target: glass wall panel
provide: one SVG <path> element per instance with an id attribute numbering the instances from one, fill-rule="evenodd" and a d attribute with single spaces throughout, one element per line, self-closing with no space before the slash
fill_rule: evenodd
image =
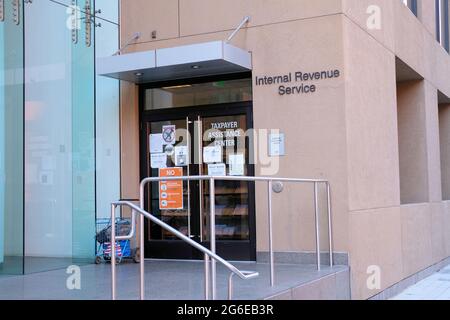
<path id="1" fill-rule="evenodd" d="M 72 245 L 72 175 L 71 152 L 72 148 L 71 115 L 71 34 L 66 25 L 68 17 L 66 7 L 49 1 L 37 1 L 26 5 L 25 44 L 25 77 L 26 81 L 25 92 L 26 101 L 25 112 L 25 188 L 26 195 L 25 210 L 25 235 L 26 273 L 36 272 L 65 266 L 71 263 Z"/>
<path id="2" fill-rule="evenodd" d="M 97 14 L 97 22 L 101 22 L 102 24 L 106 21 L 110 22 L 117 25 L 119 22 L 119 0 L 96 0 L 95 3 Z M 107 39 L 111 40 L 112 44 L 115 43 L 113 39 L 104 37 L 101 41 L 107 41 Z M 109 35 L 112 36 L 112 34 Z"/>
<path id="3" fill-rule="evenodd" d="M 95 57 L 109 55 L 118 50 L 118 0 L 99 1 L 101 12 L 97 18 L 93 15 L 96 9 L 94 0 L 43 0 L 24 3 L 23 0 L 0 1 L 4 6 L 4 19 L 0 16 L 0 274 L 16 274 L 36 272 L 66 267 L 75 263 L 93 262 L 95 254 L 95 224 L 97 211 L 102 216 L 107 216 L 110 202 L 118 199 L 120 194 L 119 137 L 119 81 L 95 77 Z M 15 11 L 19 13 L 17 22 L 13 19 Z M 18 2 L 20 10 L 13 8 Z"/>
<path id="4" fill-rule="evenodd" d="M 95 137 L 95 33 L 95 25 L 92 17 L 87 16 L 86 12 L 94 12 L 94 0 L 84 0 L 81 15 L 84 19 L 80 26 L 78 42 L 72 45 L 72 149 L 72 186 L 73 190 L 72 199 L 72 255 L 78 262 L 91 262 L 95 255 L 95 243 L 93 239 L 95 235 Z"/>
<path id="5" fill-rule="evenodd" d="M 41 0 L 26 4 L 25 56 L 26 98 L 25 157 L 26 161 L 25 172 L 26 209 L 25 214 L 25 250 L 26 254 L 25 273 L 36 272 L 66 267 L 74 263 L 92 262 L 95 254 L 95 122 L 95 96 L 94 42 L 95 36 L 93 18 L 86 13 L 94 11 L 93 0 L 61 1 Z M 80 6 L 74 12 L 67 4 L 74 4 Z"/>
<path id="6" fill-rule="evenodd" d="M 23 107 L 24 103 L 23 96 L 23 12 L 22 1 L 2 1 L 2 14 L 0 18 L 0 274 L 23 274 Z"/>
<path id="7" fill-rule="evenodd" d="M 97 180 L 96 188 L 97 204 L 97 218 L 107 218 L 110 214 L 110 206 L 111 202 L 116 201 L 120 198 L 120 142 L 119 119 L 119 81 L 114 79 L 98 76 L 96 79 L 96 158 Z M 104 57 L 113 55 L 119 48 L 118 5 L 118 0 L 96 0 L 96 11 L 102 11 L 98 16 L 104 19 L 96 19 L 97 25 L 95 42 L 97 57 Z"/>

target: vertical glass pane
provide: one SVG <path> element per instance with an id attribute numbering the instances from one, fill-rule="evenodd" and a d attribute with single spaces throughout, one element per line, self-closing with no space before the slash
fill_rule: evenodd
<path id="1" fill-rule="evenodd" d="M 48 0 L 41 0 L 26 4 L 25 57 L 26 99 L 25 126 L 26 194 L 25 227 L 26 233 L 25 242 L 25 272 L 29 273 L 64 268 L 74 263 L 78 264 L 84 262 L 84 258 L 90 258 L 91 263 L 95 250 L 95 175 L 94 120 L 94 34 L 92 22 L 88 25 L 81 18 L 86 18 L 85 10 L 86 2 L 82 0 L 74 1 L 81 8 L 75 16 L 75 24 L 71 24 L 72 10 L 65 5 Z M 87 35 L 90 29 L 91 40 Z"/>
<path id="2" fill-rule="evenodd" d="M 414 15 L 418 16 L 418 7 L 417 0 L 410 0 L 410 7 L 412 11 L 414 14 Z"/>
<path id="3" fill-rule="evenodd" d="M 441 8 L 440 6 L 441 0 L 435 0 L 436 20 L 436 39 L 439 43 L 441 40 Z"/>
<path id="4" fill-rule="evenodd" d="M 71 264 L 71 242 L 72 238 L 71 221 L 72 214 L 71 205 L 72 192 L 71 183 L 71 121 L 71 68 L 70 64 L 71 56 L 70 30 L 66 26 L 67 15 L 66 7 L 47 1 L 38 1 L 26 5 L 25 54 L 25 75 L 26 79 L 25 94 L 26 99 L 25 122 L 25 160 L 26 169 L 25 190 L 26 194 L 25 215 L 26 244 L 25 249 L 25 272 L 30 273 L 65 267 Z"/>
<path id="5" fill-rule="evenodd" d="M 0 20 L 0 274 L 23 274 L 23 269 L 23 103 L 23 5 L 22 1 L 4 1 L 3 19 Z M 19 19 L 13 19 L 14 12 Z"/>
<path id="6" fill-rule="evenodd" d="M 98 12 L 96 16 L 101 19 L 102 24 L 106 21 L 108 21 L 112 23 L 117 24 L 119 23 L 119 1 L 117 0 L 97 0 L 95 1 L 96 11 Z M 100 23 L 100 20 L 96 21 Z"/>
<path id="7" fill-rule="evenodd" d="M 444 16 L 443 18 L 444 42 L 444 47 L 448 53 L 450 50 L 450 39 L 449 12 L 449 0 L 444 0 L 443 3 Z"/>
<path id="8" fill-rule="evenodd" d="M 224 172 L 220 175 L 235 176 L 248 176 L 249 151 L 246 145 L 245 133 L 247 129 L 246 115 L 236 115 L 234 116 L 210 117 L 202 118 L 203 138 L 203 147 L 217 147 L 221 149 L 222 158 L 220 161 L 208 164 L 204 163 L 203 171 L 210 175 L 218 175 L 209 171 L 218 165 L 224 166 Z M 215 189 L 216 213 L 216 235 L 218 240 L 249 240 L 249 226 L 248 222 L 249 212 L 249 189 L 248 182 L 236 181 L 216 181 Z M 209 183 L 204 182 L 205 187 L 204 200 L 204 216 L 202 220 L 205 239 L 209 237 L 210 197 L 209 187 Z"/>
<path id="9" fill-rule="evenodd" d="M 110 214 L 110 206 L 111 202 L 116 201 L 120 198 L 120 148 L 119 115 L 119 80 L 98 76 L 96 78 L 96 157 L 97 181 L 96 185 L 97 219 L 108 218 Z M 117 0 L 97 1 L 96 2 L 96 11 L 101 11 L 100 17 L 105 18 L 96 20 L 98 26 L 95 31 L 95 48 L 97 57 L 105 57 L 113 55 L 119 48 L 118 38 L 119 36 L 119 29 L 118 24 L 110 21 L 117 21 L 118 13 L 118 7 Z"/>
<path id="10" fill-rule="evenodd" d="M 95 53 L 94 49 L 95 41 L 94 24 L 87 19 L 86 12 L 94 12 L 93 0 L 79 0 L 78 5 L 82 7 L 81 15 L 84 19 L 81 24 L 77 43 L 72 43 L 72 146 L 73 150 L 72 167 L 72 185 L 73 189 L 72 208 L 72 241 L 73 259 L 84 261 L 90 261 L 95 255 L 95 244 L 93 240 L 95 235 L 95 145 L 94 141 L 95 133 L 95 94 L 94 90 L 95 72 Z"/>
<path id="11" fill-rule="evenodd" d="M 37 1 L 25 6 L 26 23 L 25 36 L 25 76 L 26 80 L 25 93 L 26 100 L 25 121 L 25 158 L 26 164 L 25 190 L 26 194 L 25 211 L 25 228 L 26 232 L 25 243 L 25 273 L 31 273 L 66 267 L 72 263 L 72 145 L 72 72 L 71 31 L 68 27 L 69 12 L 65 6 L 49 1 Z"/>

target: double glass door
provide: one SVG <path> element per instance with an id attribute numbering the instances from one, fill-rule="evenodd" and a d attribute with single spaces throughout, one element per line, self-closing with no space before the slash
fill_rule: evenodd
<path id="1" fill-rule="evenodd" d="M 208 106 L 195 109 L 185 108 L 178 110 L 144 112 L 142 129 L 143 155 L 141 172 L 148 177 L 212 175 L 217 176 L 246 176 L 254 174 L 254 167 L 250 164 L 249 143 L 246 131 L 252 127 L 250 105 L 229 105 L 217 107 Z M 209 181 L 164 181 L 150 184 L 146 191 L 146 209 L 166 223 L 203 245 L 209 248 L 210 234 L 210 202 Z M 217 252 L 227 259 L 246 260 L 255 260 L 254 203 L 254 183 L 239 181 L 215 181 L 215 211 Z M 146 258 L 185 259 L 203 259 L 199 252 L 151 222 L 147 222 L 145 229 L 146 251 Z"/>

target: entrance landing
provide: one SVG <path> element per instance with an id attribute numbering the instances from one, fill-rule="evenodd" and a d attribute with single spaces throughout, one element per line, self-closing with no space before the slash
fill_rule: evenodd
<path id="1" fill-rule="evenodd" d="M 292 299 L 299 300 L 308 299 L 341 300 L 350 298 L 349 279 L 349 269 L 345 266 L 337 266 L 332 268 L 324 266 L 320 272 L 312 265 L 276 264 L 275 269 L 275 276 L 276 286 L 272 288 L 269 284 L 269 265 L 258 263 L 234 263 L 239 269 L 244 270 L 258 271 L 261 275 L 255 279 L 245 281 L 235 277 L 234 282 L 234 299 L 239 300 L 281 299 L 286 300 Z M 90 265 L 81 267 L 81 290 L 68 290 L 66 284 L 69 275 L 65 269 L 20 276 L 0 277 L 0 299 L 34 299 L 41 300 L 45 299 L 66 300 L 105 300 L 110 299 L 111 289 L 110 264 Z M 146 298 L 153 300 L 203 300 L 203 290 L 204 267 L 203 262 L 147 260 L 145 267 L 146 275 Z M 117 299 L 129 300 L 138 299 L 139 274 L 138 270 L 139 266 L 129 262 L 125 262 L 117 266 Z M 229 271 L 217 264 L 217 291 L 219 299 L 227 299 Z"/>

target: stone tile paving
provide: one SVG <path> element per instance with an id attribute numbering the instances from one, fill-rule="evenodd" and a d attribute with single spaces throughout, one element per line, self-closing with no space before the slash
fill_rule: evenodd
<path id="1" fill-rule="evenodd" d="M 392 299 L 393 300 L 450 300 L 450 265 L 449 265 L 438 272 L 427 278 L 410 287 Z"/>

